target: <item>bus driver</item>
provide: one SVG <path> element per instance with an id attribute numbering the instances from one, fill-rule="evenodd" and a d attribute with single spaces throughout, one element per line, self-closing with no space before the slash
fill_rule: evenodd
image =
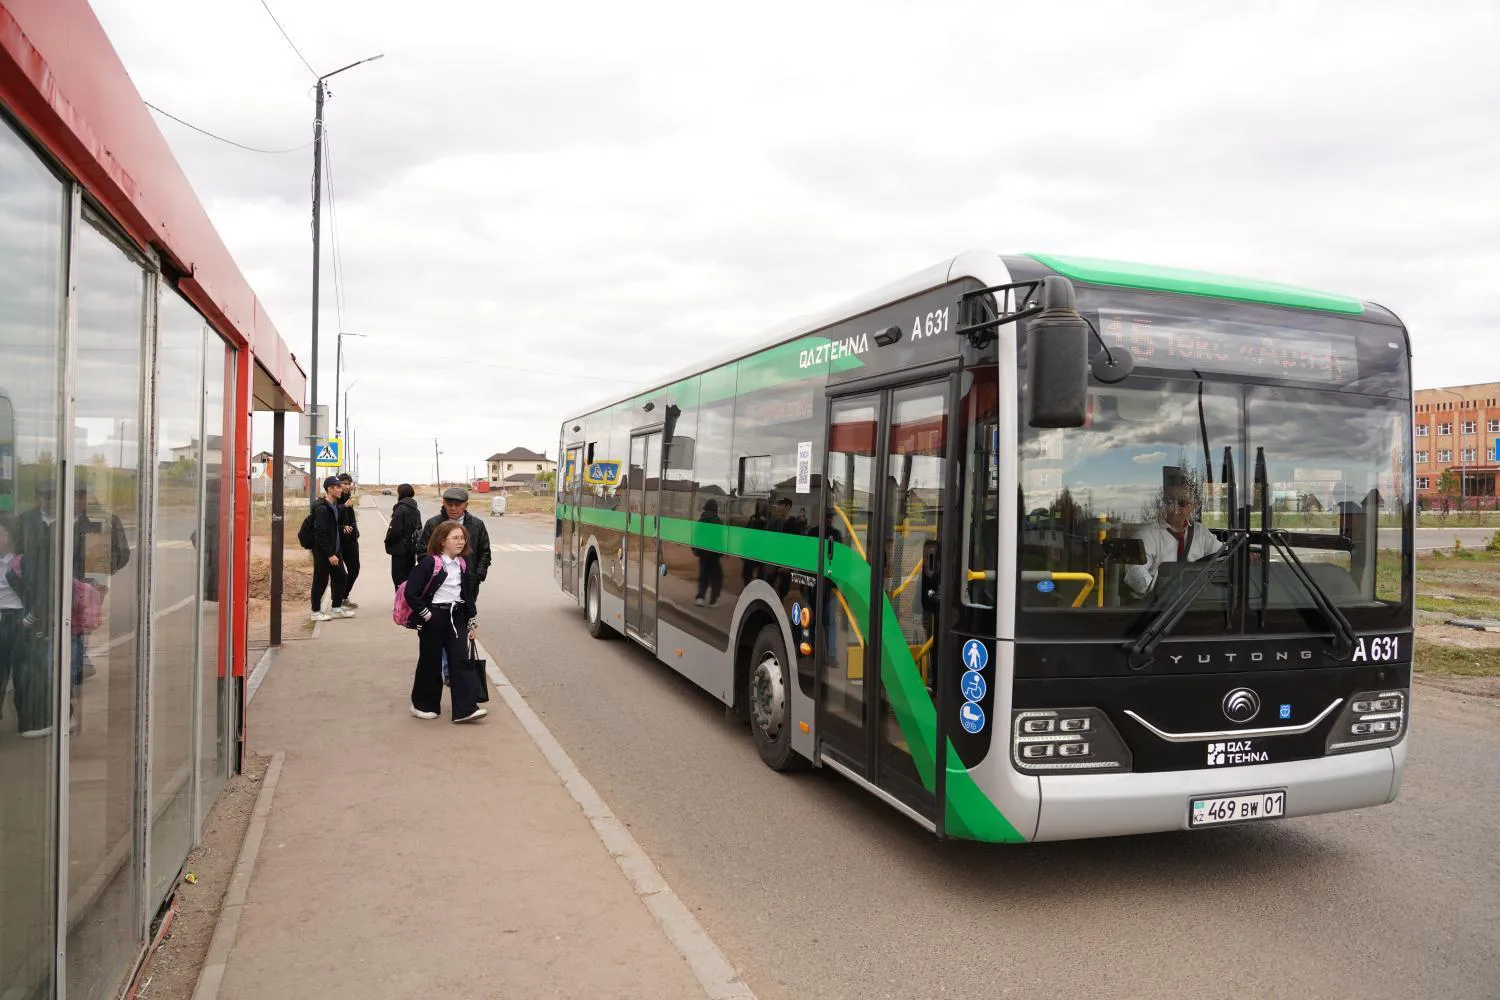
<path id="1" fill-rule="evenodd" d="M 1132 534 L 1143 542 L 1145 563 L 1130 566 L 1124 576 L 1124 584 L 1138 597 L 1147 597 L 1156 587 L 1161 563 L 1197 561 L 1216 552 L 1222 546 L 1217 537 L 1198 522 L 1196 516 L 1199 504 L 1193 485 L 1178 467 L 1165 467 L 1163 474 L 1163 488 L 1158 504 L 1158 517 L 1154 523 L 1140 526 Z"/>

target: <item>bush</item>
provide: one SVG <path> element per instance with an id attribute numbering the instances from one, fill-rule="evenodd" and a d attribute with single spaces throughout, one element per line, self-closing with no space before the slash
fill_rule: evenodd
<path id="1" fill-rule="evenodd" d="M 1492 552 L 1500 553 L 1500 530 L 1497 530 L 1489 541 L 1486 546 L 1487 551 Z"/>

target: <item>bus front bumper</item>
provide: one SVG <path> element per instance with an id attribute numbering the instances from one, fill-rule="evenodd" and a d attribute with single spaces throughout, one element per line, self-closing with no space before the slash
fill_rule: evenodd
<path id="1" fill-rule="evenodd" d="M 1036 841 L 1060 840 L 1160 832 L 1189 828 L 1190 800 L 1200 797 L 1282 789 L 1286 791 L 1285 818 L 1368 807 L 1393 801 L 1398 793 L 1405 760 L 1407 741 L 1404 737 L 1396 746 L 1301 761 L 1234 767 L 1148 773 L 1054 776 L 1040 777 L 1041 804 Z"/>

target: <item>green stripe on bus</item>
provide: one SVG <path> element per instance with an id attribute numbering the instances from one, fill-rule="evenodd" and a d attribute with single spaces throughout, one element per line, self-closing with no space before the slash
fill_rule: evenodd
<path id="1" fill-rule="evenodd" d="M 889 600 L 882 595 L 881 679 L 921 781 L 929 791 L 935 791 L 936 710 Z M 818 538 L 668 517 L 659 518 L 661 539 L 816 574 Z M 948 834 L 993 842 L 1022 842 L 1024 838 L 980 789 L 948 741 L 945 827 Z M 862 625 L 870 620 L 870 564 L 854 550 L 837 542 L 825 569 Z M 564 506 L 558 508 L 559 517 L 570 518 L 576 513 L 580 523 L 624 531 L 626 512 Z"/>
<path id="2" fill-rule="evenodd" d="M 1353 315 L 1363 314 L 1365 308 L 1360 301 L 1344 296 L 1276 283 L 1189 270 L 1082 257 L 1060 256 L 1033 253 L 1025 255 L 1071 279 L 1092 284 L 1152 290 L 1286 306 Z"/>

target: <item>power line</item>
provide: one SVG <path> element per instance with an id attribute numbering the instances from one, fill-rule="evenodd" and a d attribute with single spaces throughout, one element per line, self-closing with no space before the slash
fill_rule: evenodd
<path id="1" fill-rule="evenodd" d="M 286 31 L 269 7 L 265 0 L 260 0 L 261 4 L 286 41 L 313 76 L 318 78 L 318 73 L 310 64 L 301 51 L 291 39 Z"/>
<path id="2" fill-rule="evenodd" d="M 211 138 L 250 152 L 266 154 L 281 154 L 299 151 L 310 146 L 311 142 L 303 144 L 299 146 L 273 150 L 249 146 L 223 137 L 184 120 L 148 102 L 143 101 L 147 107 L 182 125 Z"/>
<path id="3" fill-rule="evenodd" d="M 345 329 L 343 320 L 345 299 L 345 285 L 343 273 L 343 261 L 340 245 L 333 171 L 331 160 L 331 142 L 325 125 L 323 153 L 327 180 L 330 222 L 330 238 L 332 246 L 333 267 L 334 273 L 336 314 L 340 330 Z"/>

